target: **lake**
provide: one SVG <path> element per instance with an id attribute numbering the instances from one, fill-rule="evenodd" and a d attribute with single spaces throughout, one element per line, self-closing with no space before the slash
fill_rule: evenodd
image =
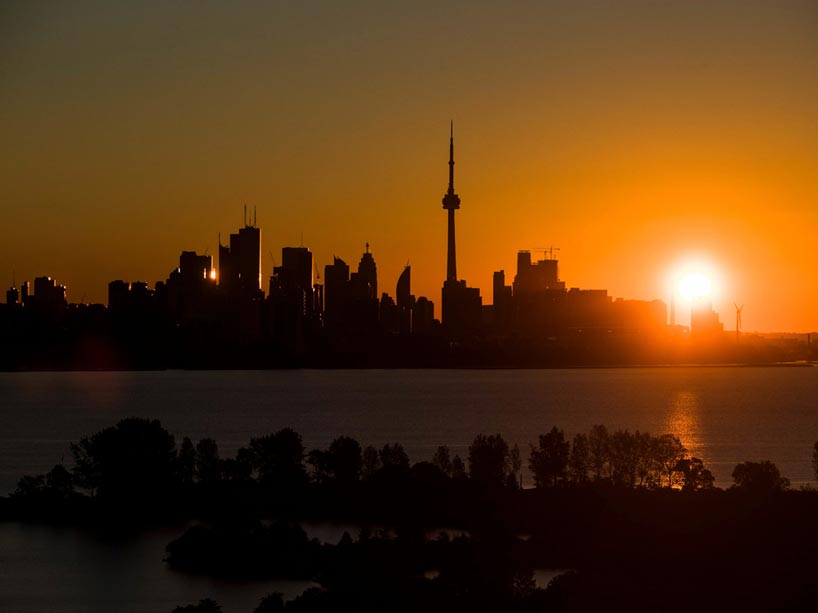
<path id="1" fill-rule="evenodd" d="M 527 458 L 529 444 L 556 424 L 570 436 L 601 423 L 612 429 L 637 429 L 657 435 L 668 432 L 678 435 L 692 455 L 700 456 L 713 472 L 720 487 L 730 486 L 732 468 L 740 461 L 770 459 L 797 487 L 814 481 L 811 460 L 812 446 L 818 438 L 818 369 L 779 367 L 678 367 L 664 368 L 534 370 L 350 370 L 1 373 L 0 383 L 0 492 L 10 492 L 22 474 L 44 473 L 59 461 L 71 464 L 69 443 L 129 416 L 158 418 L 178 439 L 214 437 L 224 457 L 249 442 L 249 438 L 290 426 L 303 435 L 306 448 L 325 447 L 341 433 L 358 439 L 362 445 L 401 442 L 413 461 L 430 460 L 438 445 L 446 445 L 466 459 L 468 446 L 477 433 L 500 433 L 512 444 L 517 443 Z"/>
<path id="2" fill-rule="evenodd" d="M 0 491 L 10 492 L 21 475 L 47 472 L 56 462 L 72 463 L 68 444 L 131 415 L 158 418 L 176 437 L 215 438 L 224 457 L 256 436 L 288 426 L 302 434 L 306 448 L 326 447 L 334 437 L 345 433 L 368 445 L 402 442 L 413 461 L 430 459 L 438 445 L 445 444 L 465 459 L 469 443 L 477 433 L 500 433 L 527 456 L 529 443 L 556 424 L 571 436 L 596 424 L 659 433 L 672 432 L 715 473 L 719 487 L 730 486 L 732 468 L 741 461 L 771 459 L 796 487 L 813 483 L 812 448 L 818 437 L 818 368 L 676 367 L 664 368 L 545 370 L 434 370 L 114 372 L 0 373 Z M 0 610 L 33 613 L 169 612 L 176 606 L 213 596 L 227 613 L 251 612 L 265 593 L 281 591 L 290 599 L 311 584 L 304 582 L 224 582 L 173 572 L 162 561 L 165 545 L 182 532 L 184 527 L 117 537 L 73 529 L 0 522 Z M 309 527 L 309 534 L 334 541 L 343 529 L 318 525 Z"/>

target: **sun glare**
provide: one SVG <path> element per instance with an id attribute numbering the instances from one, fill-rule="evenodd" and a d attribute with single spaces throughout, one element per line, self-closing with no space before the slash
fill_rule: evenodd
<path id="1" fill-rule="evenodd" d="M 678 289 L 679 293 L 687 300 L 692 300 L 698 298 L 710 297 L 712 290 L 712 286 L 708 277 L 701 273 L 689 273 L 683 276 L 679 282 Z"/>

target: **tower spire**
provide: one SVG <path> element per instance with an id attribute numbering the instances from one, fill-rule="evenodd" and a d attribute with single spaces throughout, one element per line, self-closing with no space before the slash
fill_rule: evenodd
<path id="1" fill-rule="evenodd" d="M 460 199 L 454 190 L 454 152 L 453 129 L 453 120 L 450 124 L 450 149 L 449 172 L 449 182 L 447 191 L 442 200 L 443 208 L 448 211 L 448 242 L 447 265 L 447 281 L 457 281 L 456 264 L 455 225 L 454 215 L 455 210 L 460 208 Z"/>
<path id="2" fill-rule="evenodd" d="M 448 194 L 454 194 L 454 152 L 453 129 L 453 119 L 450 124 L 450 149 L 449 172 L 449 177 Z"/>

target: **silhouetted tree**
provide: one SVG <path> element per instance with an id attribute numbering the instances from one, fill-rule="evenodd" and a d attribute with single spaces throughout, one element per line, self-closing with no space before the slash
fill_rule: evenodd
<path id="1" fill-rule="evenodd" d="M 256 608 L 254 613 L 280 613 L 285 610 L 285 606 L 282 593 L 274 592 L 264 597 Z"/>
<path id="2" fill-rule="evenodd" d="M 41 474 L 41 475 L 32 476 L 26 475 L 19 479 L 13 495 L 16 497 L 24 498 L 33 496 L 42 490 L 45 485 L 45 476 Z"/>
<path id="3" fill-rule="evenodd" d="M 387 444 L 379 451 L 379 457 L 383 466 L 396 468 L 402 470 L 408 470 L 410 465 L 410 460 L 403 447 L 403 446 L 398 443 L 394 443 L 393 445 Z"/>
<path id="4" fill-rule="evenodd" d="M 677 471 L 677 467 L 680 461 L 684 459 L 687 451 L 681 442 L 679 438 L 671 434 L 663 434 L 656 440 L 655 449 L 655 461 L 660 477 L 659 485 L 663 485 L 670 487 L 679 482 L 680 476 Z"/>
<path id="5" fill-rule="evenodd" d="M 199 482 L 207 484 L 217 482 L 220 478 L 220 464 L 218 448 L 216 441 L 211 438 L 204 438 L 199 441 L 196 446 L 196 475 Z"/>
<path id="6" fill-rule="evenodd" d="M 284 428 L 272 434 L 251 439 L 247 456 L 253 468 L 257 473 L 260 480 L 265 483 L 274 483 L 279 486 L 294 487 L 303 485 L 306 481 L 307 476 L 304 464 L 304 449 L 301 435 L 289 428 Z"/>
<path id="7" fill-rule="evenodd" d="M 176 480 L 176 455 L 174 437 L 163 429 L 159 421 L 137 418 L 128 418 L 119 422 L 116 426 L 107 428 L 89 437 L 82 437 L 78 443 L 70 444 L 75 463 L 74 473 L 77 485 L 101 496 L 148 496 L 167 491 Z"/>
<path id="8" fill-rule="evenodd" d="M 438 467 L 442 473 L 449 477 L 452 477 L 452 462 L 449 449 L 447 446 L 439 446 L 432 458 L 431 463 Z"/>
<path id="9" fill-rule="evenodd" d="M 680 460 L 676 468 L 677 472 L 682 475 L 682 491 L 699 491 L 713 488 L 715 480 L 710 470 L 704 467 L 703 461 L 698 458 L 694 457 Z"/>
<path id="10" fill-rule="evenodd" d="M 463 479 L 467 477 L 466 467 L 465 464 L 457 453 L 452 459 L 451 468 L 451 477 L 454 479 Z"/>
<path id="11" fill-rule="evenodd" d="M 172 613 L 221 613 L 222 611 L 221 606 L 215 601 L 209 598 L 199 600 L 199 604 L 193 605 L 179 606 L 173 609 Z"/>
<path id="12" fill-rule="evenodd" d="M 510 451 L 507 443 L 500 434 L 488 435 L 481 434 L 476 436 L 469 449 L 469 474 L 472 479 L 479 483 L 486 485 L 502 485 L 508 483 L 508 476 L 512 474 Z"/>
<path id="13" fill-rule="evenodd" d="M 224 458 L 219 461 L 219 470 L 222 479 L 230 481 L 249 481 L 252 477 L 252 468 L 249 462 L 238 458 Z"/>
<path id="14" fill-rule="evenodd" d="M 320 483 L 333 480 L 339 483 L 348 483 L 356 481 L 360 478 L 363 463 L 361 446 L 357 441 L 349 437 L 341 436 L 332 441 L 327 451 L 315 450 L 310 452 L 307 462 L 313 467 L 313 478 Z"/>
<path id="15" fill-rule="evenodd" d="M 74 492 L 74 481 L 70 472 L 61 464 L 57 464 L 46 474 L 45 479 L 46 486 L 56 493 L 64 497 L 69 495 Z"/>
<path id="16" fill-rule="evenodd" d="M 790 485 L 789 479 L 782 477 L 776 465 L 768 460 L 758 462 L 746 462 L 738 464 L 732 472 L 735 488 L 756 494 L 769 494 L 787 489 Z"/>
<path id="17" fill-rule="evenodd" d="M 632 487 L 637 483 L 637 471 L 639 464 L 639 450 L 637 446 L 637 437 L 631 434 L 626 430 L 617 430 L 609 437 L 609 456 L 611 480 L 618 485 Z"/>
<path id="18" fill-rule="evenodd" d="M 368 478 L 380 469 L 382 465 L 378 450 L 374 447 L 370 445 L 364 448 L 362 455 L 362 475 L 364 478 Z"/>
<path id="19" fill-rule="evenodd" d="M 646 432 L 642 434 L 637 430 L 633 436 L 633 443 L 635 447 L 636 459 L 635 473 L 636 477 L 636 485 L 653 487 L 658 481 L 657 465 L 655 459 L 655 449 L 657 444 L 657 439 Z"/>
<path id="20" fill-rule="evenodd" d="M 531 446 L 531 452 L 529 462 L 529 468 L 534 477 L 536 487 L 555 486 L 564 481 L 566 477 L 570 452 L 570 443 L 565 440 L 564 432 L 555 426 L 550 432 L 544 435 L 539 435 L 539 443 L 538 447 Z"/>
<path id="21" fill-rule="evenodd" d="M 516 444 L 511 448 L 510 455 L 510 473 L 508 477 L 508 483 L 509 487 L 522 487 L 522 482 L 520 473 L 522 466 L 522 456 L 518 445 Z"/>
<path id="22" fill-rule="evenodd" d="M 588 473 L 590 466 L 590 454 L 588 438 L 585 434 L 580 433 L 575 435 L 571 447 L 568 463 L 568 474 L 571 481 L 578 484 L 582 484 L 588 481 Z"/>
<path id="23" fill-rule="evenodd" d="M 607 428 L 603 425 L 593 425 L 588 436 L 590 470 L 595 480 L 600 480 L 604 478 L 610 478 L 610 439 Z"/>
<path id="24" fill-rule="evenodd" d="M 194 483 L 196 463 L 196 452 L 193 443 L 189 437 L 184 437 L 182 444 L 181 444 L 177 458 L 177 463 L 178 477 L 181 483 L 186 484 Z"/>

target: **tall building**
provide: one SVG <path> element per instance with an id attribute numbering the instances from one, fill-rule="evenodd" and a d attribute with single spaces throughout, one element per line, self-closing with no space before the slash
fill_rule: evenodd
<path id="1" fill-rule="evenodd" d="M 447 270 L 446 281 L 457 281 L 456 262 L 455 219 L 455 211 L 460 208 L 460 199 L 454 190 L 454 164 L 453 121 L 450 126 L 450 145 L 449 178 L 448 189 L 442 200 L 443 209 L 448 211 L 448 236 L 447 259 Z"/>
<path id="2" fill-rule="evenodd" d="M 218 282 L 231 298 L 248 298 L 255 299 L 262 296 L 261 285 L 261 239 L 260 230 L 256 225 L 256 216 L 254 211 L 252 223 L 248 220 L 245 206 L 245 214 L 244 227 L 240 229 L 238 233 L 230 234 L 229 246 L 223 246 L 219 240 Z"/>
<path id="3" fill-rule="evenodd" d="M 412 330 L 412 312 L 414 308 L 415 298 L 411 293 L 411 267 L 407 265 L 399 277 L 396 288 L 396 303 L 398 311 L 398 326 L 400 334 L 409 334 Z"/>
<path id="4" fill-rule="evenodd" d="M 451 124 L 450 139 L 449 181 L 447 191 L 442 200 L 443 208 L 448 211 L 448 231 L 447 272 L 442 291 L 442 319 L 444 328 L 449 336 L 458 337 L 477 332 L 481 326 L 482 312 L 482 301 L 478 288 L 469 288 L 464 280 L 458 280 L 456 266 L 455 217 L 455 211 L 460 208 L 460 199 L 454 189 L 454 163 L 453 123 Z"/>
<path id="5" fill-rule="evenodd" d="M 282 265 L 274 268 L 273 275 L 270 280 L 270 294 L 286 295 L 293 304 L 297 304 L 301 316 L 310 315 L 313 311 L 314 306 L 313 289 L 313 255 L 307 247 L 283 247 L 282 252 Z"/>
<path id="6" fill-rule="evenodd" d="M 705 338 L 717 338 L 722 335 L 724 328 L 723 323 L 719 322 L 719 315 L 715 312 L 709 299 L 705 297 L 695 297 L 691 303 L 691 322 L 690 329 L 693 336 L 700 339 Z"/>
<path id="7" fill-rule="evenodd" d="M 364 331 L 371 332 L 377 327 L 379 316 L 379 304 L 377 290 L 377 267 L 367 242 L 356 272 L 351 274 L 349 278 L 347 296 L 349 301 L 349 307 L 345 317 L 348 323 L 362 332 Z"/>
<path id="8" fill-rule="evenodd" d="M 353 287 L 352 291 L 356 299 L 375 299 L 378 297 L 377 288 L 377 267 L 370 249 L 369 243 L 366 243 L 364 252 L 359 263 L 357 273 L 353 273 L 350 277 L 350 281 Z"/>
<path id="9" fill-rule="evenodd" d="M 347 295 L 347 286 L 349 279 L 349 266 L 340 258 L 336 256 L 334 259 L 333 264 L 324 266 L 324 308 L 326 321 L 331 324 L 337 323 L 341 320 L 345 306 L 348 300 Z"/>

